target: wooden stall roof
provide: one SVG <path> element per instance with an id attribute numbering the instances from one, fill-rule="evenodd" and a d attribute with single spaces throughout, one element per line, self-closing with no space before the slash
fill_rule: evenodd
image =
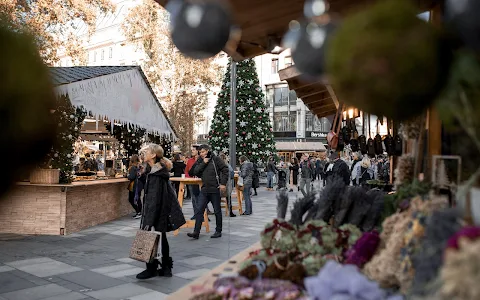
<path id="1" fill-rule="evenodd" d="M 279 71 L 280 80 L 287 81 L 290 89 L 295 91 L 299 99 L 300 97 L 310 111 L 319 118 L 328 116 L 336 113 L 339 104 L 332 87 L 325 78 L 312 80 L 307 79 L 293 66 Z"/>
<path id="2" fill-rule="evenodd" d="M 290 21 L 300 19 L 303 14 L 303 9 L 305 0 L 224 0 L 231 5 L 234 21 L 241 30 L 238 34 L 234 35 L 225 50 L 234 60 L 239 61 L 272 51 L 275 45 L 278 45 L 286 32 Z M 382 0 L 329 0 L 330 6 L 330 12 L 334 14 L 344 15 L 354 10 L 360 9 L 373 2 Z M 435 2 L 441 2 L 438 0 L 410 0 L 418 3 L 420 12 L 431 8 Z M 169 0 L 154 0 L 164 7 L 168 4 Z"/>

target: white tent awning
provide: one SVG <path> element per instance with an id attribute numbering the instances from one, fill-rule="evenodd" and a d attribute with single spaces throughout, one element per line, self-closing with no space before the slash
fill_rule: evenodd
<path id="1" fill-rule="evenodd" d="M 146 129 L 147 131 L 164 135 L 172 135 L 176 138 L 175 134 L 155 97 L 148 86 L 146 81 L 141 74 L 139 69 L 136 68 L 120 72 L 74 82 L 58 86 L 56 88 L 57 93 L 63 95 L 68 94 L 71 102 L 74 106 L 79 107 L 83 106 L 87 111 L 91 111 L 96 116 L 100 116 L 126 124 L 132 124 Z"/>

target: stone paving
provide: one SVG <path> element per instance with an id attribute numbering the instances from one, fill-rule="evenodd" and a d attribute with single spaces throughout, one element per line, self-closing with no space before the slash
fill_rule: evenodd
<path id="1" fill-rule="evenodd" d="M 276 217 L 276 204 L 275 193 L 266 191 L 261 186 L 258 197 L 253 197 L 253 215 L 233 218 L 224 217 L 223 238 L 210 240 L 211 232 L 207 235 L 202 228 L 201 240 L 191 240 L 185 235 L 191 229 L 182 229 L 177 237 L 169 234 L 170 250 L 174 259 L 174 276 L 170 278 L 155 278 L 139 282 L 134 276 L 144 269 L 144 264 L 128 258 L 129 250 L 140 221 L 128 217 L 97 226 L 68 236 L 32 236 L 0 235 L 0 300 L 76 300 L 87 299 L 110 300 L 139 300 L 160 299 L 177 290 L 259 240 L 259 233 L 266 223 Z M 191 202 L 187 202 L 183 211 L 187 219 L 192 215 Z M 214 229 L 215 217 L 210 215 L 211 223 Z M 292 199 L 296 194 L 291 194 Z"/>

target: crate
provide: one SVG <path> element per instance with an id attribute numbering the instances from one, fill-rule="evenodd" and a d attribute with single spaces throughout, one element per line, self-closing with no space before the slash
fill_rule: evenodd
<path id="1" fill-rule="evenodd" d="M 30 174 L 30 183 L 33 184 L 57 184 L 59 183 L 60 171 L 59 169 L 34 169 Z"/>

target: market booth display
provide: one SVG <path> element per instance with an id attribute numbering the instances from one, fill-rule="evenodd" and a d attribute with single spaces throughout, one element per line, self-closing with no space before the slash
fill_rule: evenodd
<path id="1" fill-rule="evenodd" d="M 388 133 L 383 136 L 368 129 L 366 156 L 377 156 L 376 143 L 396 157 L 390 182 L 394 184 L 394 192 L 379 188 L 377 183 L 356 187 L 332 181 L 319 193 L 314 193 L 296 201 L 291 212 L 287 218 L 288 195 L 278 196 L 278 218 L 267 224 L 261 235 L 261 244 L 247 250 L 172 296 L 194 299 L 429 299 L 478 299 L 477 274 L 479 234 L 478 204 L 472 199 L 479 196 L 474 186 L 480 186 L 480 126 L 478 122 L 480 81 L 480 63 L 478 59 L 478 37 L 474 36 L 479 27 L 477 1 L 464 1 L 461 6 L 454 0 L 396 1 L 271 1 L 263 3 L 230 0 L 231 23 L 239 28 L 225 46 L 226 52 L 236 61 L 273 51 L 283 37 L 290 45 L 295 66 L 283 73 L 291 88 L 302 94 L 307 105 L 317 116 L 336 114 L 337 119 L 345 112 L 360 110 L 366 114 L 388 117 Z M 183 24 L 190 4 L 211 13 L 208 6 L 200 3 L 157 0 L 160 4 L 183 3 L 180 9 L 174 10 L 173 27 Z M 470 156 L 455 151 L 453 146 L 442 146 L 442 138 L 457 140 L 463 134 Z M 329 142 L 331 150 L 340 150 L 339 122 L 335 121 L 330 136 L 337 138 L 336 143 Z M 184 40 L 180 51 L 190 52 L 197 47 L 199 37 Z M 429 10 L 428 22 L 420 19 L 419 14 Z M 197 28 L 183 29 L 186 35 L 194 33 Z M 397 136 L 401 139 L 398 147 L 392 147 Z M 216 25 L 200 22 L 198 28 Z M 210 1 L 208 5 L 221 6 L 217 1 Z M 460 162 L 466 159 L 470 162 L 468 167 Z M 217 26 L 228 26 L 228 21 Z"/>
<path id="2" fill-rule="evenodd" d="M 73 233 L 95 225 L 116 219 L 132 212 L 128 199 L 126 172 L 129 156 L 138 152 L 140 146 L 146 142 L 153 142 L 163 145 L 168 153 L 176 136 L 171 125 L 140 67 L 134 66 L 121 66 L 117 67 L 86 67 L 50 68 L 51 74 L 57 95 L 57 104 L 51 112 L 59 128 L 56 142 L 44 161 L 30 176 L 30 182 L 19 182 L 7 196 L 0 200 L 0 232 L 22 234 L 43 234 L 60 235 Z"/>

